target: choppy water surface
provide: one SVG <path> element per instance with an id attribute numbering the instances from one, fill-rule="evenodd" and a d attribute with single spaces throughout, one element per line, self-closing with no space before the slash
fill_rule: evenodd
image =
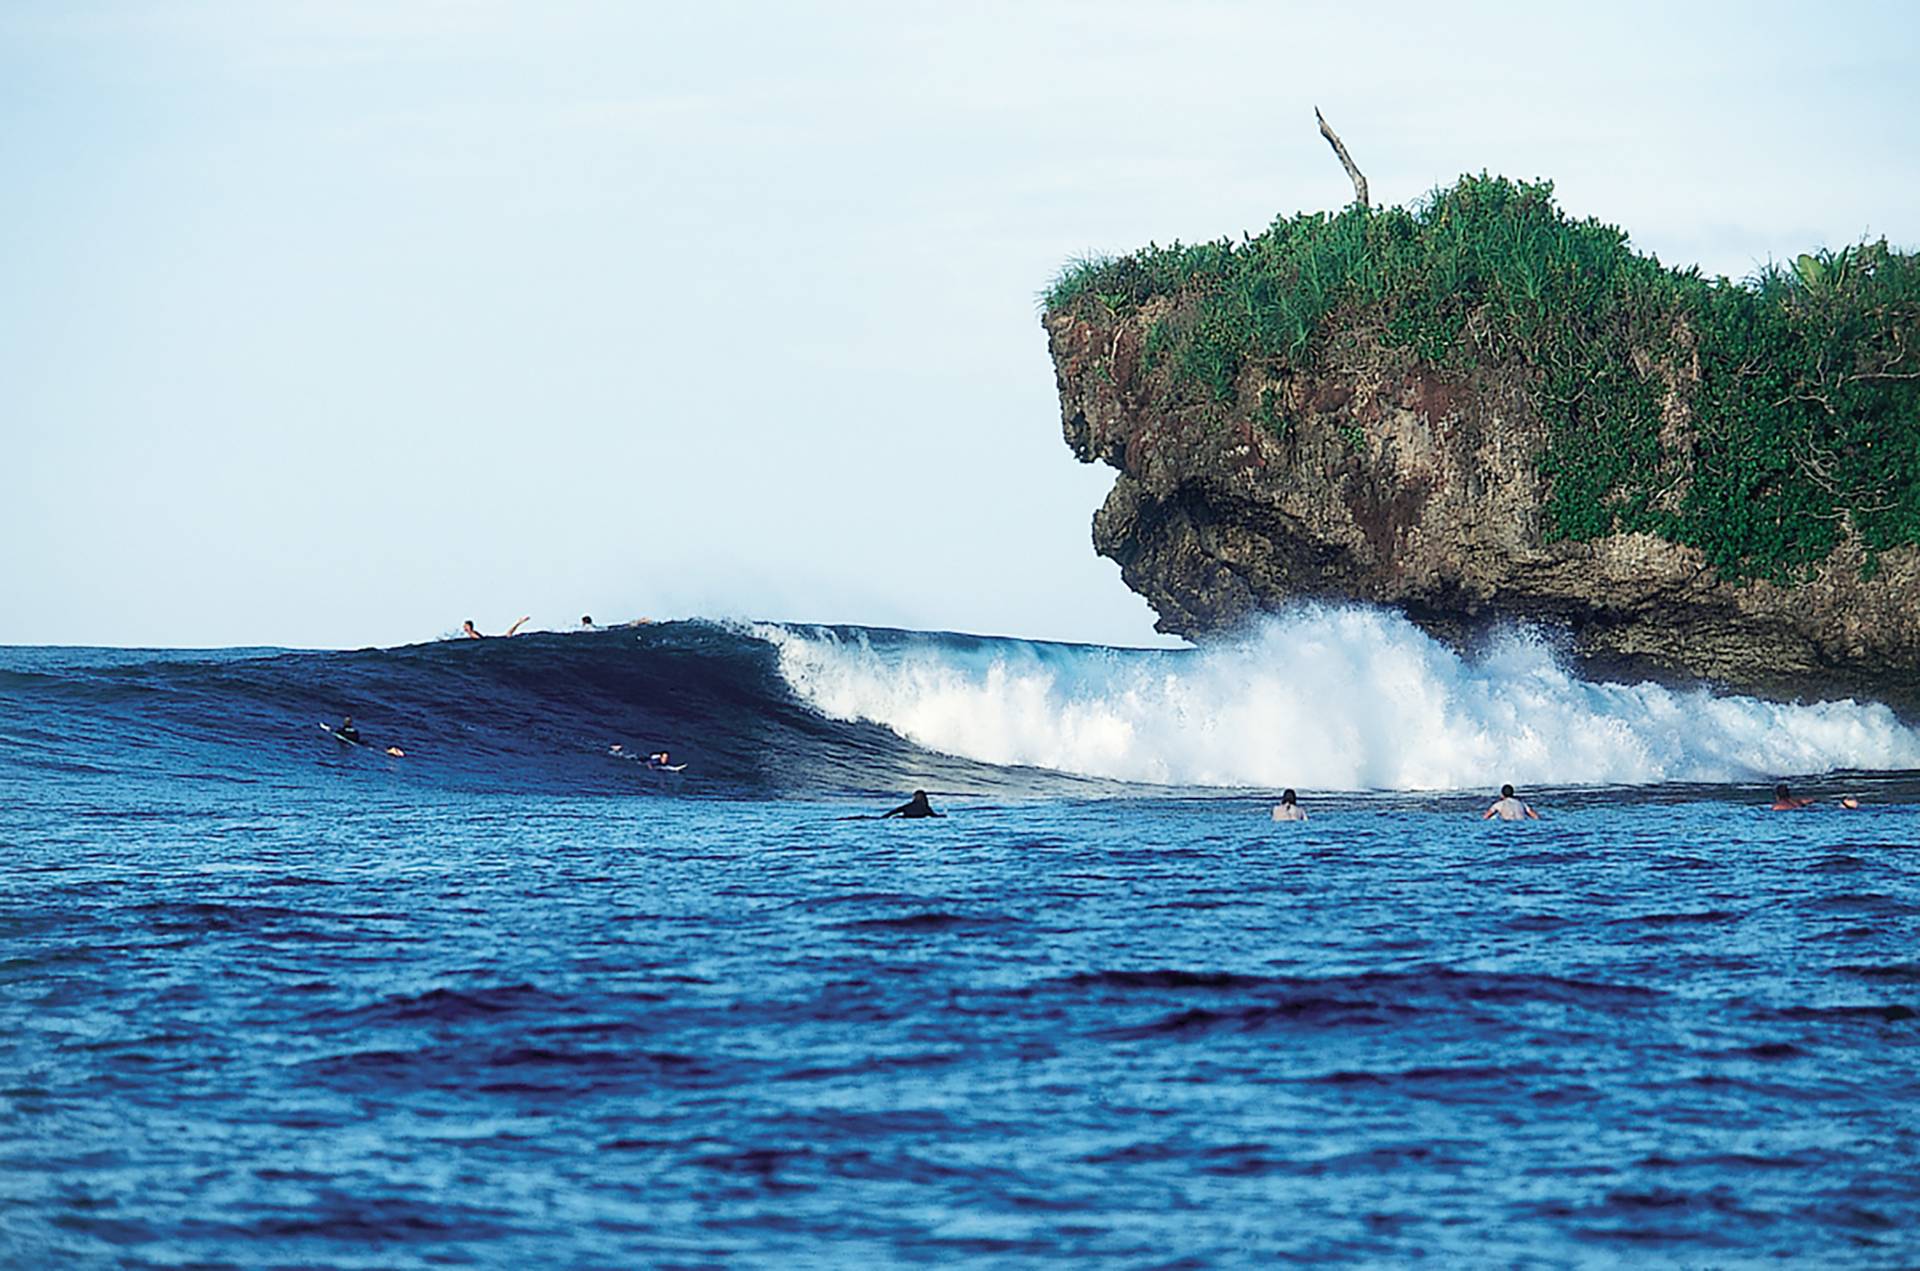
<path id="1" fill-rule="evenodd" d="M 831 1265 L 972 1260 L 1017 1265 L 1086 1254 L 1134 1266 L 1247 1264 L 1274 1258 L 1727 1265 L 1793 1256 L 1825 1264 L 1908 1266 L 1920 1258 L 1920 812 L 1892 785 L 1861 811 L 1766 814 L 1743 793 L 1563 796 L 1539 825 L 1483 825 L 1462 798 L 1316 808 L 1308 826 L 1273 826 L 1252 799 L 951 801 L 939 823 L 837 821 L 863 804 L 468 792 L 397 787 L 368 768 L 294 782 L 111 778 L 15 769 L 0 816 L 0 1261 L 19 1266 Z"/>

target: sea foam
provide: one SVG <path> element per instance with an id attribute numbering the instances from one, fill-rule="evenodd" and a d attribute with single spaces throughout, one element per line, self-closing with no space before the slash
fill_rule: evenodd
<path id="1" fill-rule="evenodd" d="M 1435 641 L 1397 613 L 1359 607 L 1307 607 L 1269 619 L 1247 639 L 1190 650 L 1133 650 L 925 635 L 878 640 L 863 634 L 762 624 L 751 632 L 776 646 L 780 674 L 802 702 L 829 718 L 872 722 L 928 749 L 981 761 L 1131 781 L 1191 785 L 1381 789 L 1465 789 L 1498 784 L 1628 784 L 1670 781 L 1729 782 L 1849 768 L 1920 768 L 1920 736 L 1882 705 L 1851 700 L 1794 705 L 1659 685 L 1589 682 L 1571 673 L 1547 642 L 1526 629 L 1507 632 L 1470 659 Z"/>

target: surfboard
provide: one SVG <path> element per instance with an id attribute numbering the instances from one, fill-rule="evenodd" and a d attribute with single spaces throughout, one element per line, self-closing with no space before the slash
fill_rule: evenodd
<path id="1" fill-rule="evenodd" d="M 670 772 L 675 773 L 684 771 L 688 765 L 684 763 L 677 765 L 647 765 L 650 771 Z"/>
<path id="2" fill-rule="evenodd" d="M 318 725 L 322 730 L 341 743 L 358 746 L 365 748 L 372 748 L 365 741 L 345 736 L 337 731 L 333 726 L 323 722 Z"/>
<path id="3" fill-rule="evenodd" d="M 339 742 L 370 749 L 379 749 L 381 753 L 397 758 L 404 757 L 406 752 L 397 746 L 390 746 L 383 748 L 378 748 L 363 740 L 356 740 L 340 734 L 334 727 L 322 722 L 319 727 Z"/>

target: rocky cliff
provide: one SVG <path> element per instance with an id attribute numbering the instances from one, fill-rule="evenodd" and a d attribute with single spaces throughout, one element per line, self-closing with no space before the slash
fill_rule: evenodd
<path id="1" fill-rule="evenodd" d="M 1282 340 L 1263 337 L 1257 295 L 1219 261 L 1155 278 L 1151 261 L 1098 262 L 1051 296 L 1044 321 L 1056 370 L 1065 438 L 1079 460 L 1108 462 L 1120 475 L 1093 523 L 1094 546 L 1157 611 L 1161 630 L 1195 638 L 1231 630 L 1256 613 L 1300 599 L 1355 600 L 1397 606 L 1434 633 L 1460 643 L 1494 621 L 1519 619 L 1564 629 L 1578 655 L 1774 692 L 1858 692 L 1912 702 L 1920 668 L 1920 550 L 1879 521 L 1877 535 L 1859 529 L 1866 512 L 1920 496 L 1920 419 L 1897 408 L 1865 433 L 1820 434 L 1800 448 L 1792 419 L 1783 435 L 1733 437 L 1718 365 L 1700 352 L 1702 319 L 1668 296 L 1595 337 L 1575 332 L 1576 374 L 1556 374 L 1560 332 L 1579 318 L 1540 314 L 1540 341 L 1503 337 L 1490 266 L 1456 289 L 1461 317 L 1438 338 L 1414 339 L 1390 279 L 1328 287 L 1325 303 Z M 1857 357 L 1842 366 L 1869 387 L 1902 386 L 1909 314 L 1869 342 L 1881 384 Z M 1237 303 L 1252 313 L 1221 372 L 1201 345 L 1216 313 Z M 1252 241 L 1216 252 L 1271 250 L 1267 271 L 1288 270 L 1283 251 Z M 1725 492 L 1706 491 L 1737 460 L 1753 470 Z M 1809 501 L 1795 481 L 1834 485 L 1834 499 Z M 1827 536 L 1810 546 L 1781 536 L 1802 523 Z M 1594 486 L 1592 451 L 1620 454 Z"/>

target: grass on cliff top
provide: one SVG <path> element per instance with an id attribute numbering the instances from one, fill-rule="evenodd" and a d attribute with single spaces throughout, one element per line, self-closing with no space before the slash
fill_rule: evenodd
<path id="1" fill-rule="evenodd" d="M 1073 262 L 1042 297 L 1047 311 L 1129 316 L 1155 297 L 1173 301 L 1146 332 L 1147 372 L 1164 369 L 1177 397 L 1232 409 L 1244 383 L 1317 368 L 1331 330 L 1363 326 L 1441 371 L 1516 370 L 1549 431 L 1541 462 L 1551 484 L 1546 518 L 1551 536 L 1584 541 L 1618 531 L 1645 531 L 1699 548 L 1723 576 L 1801 580 L 1851 531 L 1874 569 L 1879 551 L 1920 541 L 1920 258 L 1874 242 L 1803 257 L 1739 283 L 1667 267 L 1633 250 L 1617 227 L 1568 217 L 1553 203 L 1551 183 L 1523 183 L 1473 176 L 1413 207 L 1280 217 L 1260 236 L 1140 250 L 1126 257 Z M 1672 394 L 1690 406 L 1690 421 L 1662 438 L 1663 406 Z M 1287 425 L 1266 393 L 1253 415 L 1282 432 Z"/>

